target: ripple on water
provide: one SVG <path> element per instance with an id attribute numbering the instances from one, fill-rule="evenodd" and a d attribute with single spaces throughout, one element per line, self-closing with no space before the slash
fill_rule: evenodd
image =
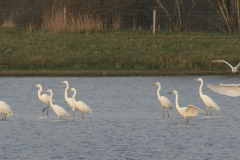
<path id="1" fill-rule="evenodd" d="M 192 80 L 199 77 L 193 76 L 164 77 L 109 77 L 99 78 L 77 77 L 20 77 L 16 78 L 8 77 L 1 78 L 1 99 L 7 102 L 12 108 L 13 114 L 11 117 L 7 117 L 7 121 L 2 121 L 0 129 L 1 131 L 0 159 L 95 159 L 239 159 L 238 153 L 240 132 L 240 119 L 239 115 L 240 111 L 240 102 L 239 98 L 226 97 L 211 91 L 204 85 L 203 92 L 212 98 L 221 107 L 221 113 L 211 109 L 212 116 L 208 116 L 201 114 L 194 118 L 189 118 L 189 122 L 186 126 L 184 117 L 180 116 L 175 108 L 169 111 L 170 117 L 163 117 L 161 104 L 160 104 L 156 94 L 157 88 L 150 85 L 159 81 L 162 85 L 161 94 L 167 97 L 173 102 L 175 101 L 175 96 L 167 94 L 171 91 L 177 90 L 179 94 L 179 105 L 182 107 L 192 104 L 202 109 L 206 108 L 199 95 L 199 84 Z M 74 87 L 78 91 L 76 99 L 84 102 L 90 106 L 94 110 L 93 114 L 84 113 L 85 120 L 81 118 L 81 112 L 75 112 L 76 116 L 67 118 L 63 117 L 59 120 L 57 116 L 50 107 L 48 117 L 41 113 L 42 109 L 45 105 L 37 98 L 37 89 L 31 86 L 41 83 L 44 89 L 52 88 L 55 102 L 71 113 L 71 109 L 65 101 L 64 96 L 65 86 L 57 83 L 65 80 L 69 81 L 70 87 Z M 203 76 L 204 83 L 216 84 L 219 83 L 239 83 L 239 78 L 234 76 L 230 77 L 222 76 Z M 67 94 L 72 97 L 72 92 Z"/>

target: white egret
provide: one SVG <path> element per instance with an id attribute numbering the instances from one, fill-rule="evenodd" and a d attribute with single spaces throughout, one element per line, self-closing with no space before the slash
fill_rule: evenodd
<path id="1" fill-rule="evenodd" d="M 86 113 L 92 114 L 93 112 L 91 108 L 83 102 L 81 101 L 76 101 L 75 97 L 77 93 L 76 89 L 75 88 L 72 88 L 67 90 L 68 91 L 73 91 L 74 92 L 73 96 L 73 100 L 75 104 L 75 106 L 76 108 L 74 109 L 79 109 L 77 110 L 81 111 L 82 115 L 82 119 L 84 119 L 83 112 L 88 112 Z"/>
<path id="2" fill-rule="evenodd" d="M 47 107 L 48 108 L 43 108 L 43 112 L 42 110 L 43 113 L 45 109 L 47 109 L 47 116 L 48 114 L 49 106 L 50 102 L 49 95 L 45 94 L 42 94 L 41 96 L 42 88 L 41 84 L 37 84 L 37 85 L 31 87 L 38 87 L 39 88 L 38 92 L 38 96 L 41 101 L 47 105 Z"/>
<path id="3" fill-rule="evenodd" d="M 163 108 L 163 118 L 165 116 L 164 109 L 165 107 L 167 110 L 168 116 L 169 118 L 168 108 L 171 109 L 173 109 L 174 106 L 172 102 L 167 98 L 163 96 L 160 96 L 160 94 L 161 86 L 159 82 L 156 83 L 151 86 L 159 85 L 158 86 L 157 95 L 160 102 Z"/>
<path id="4" fill-rule="evenodd" d="M 185 123 L 188 124 L 189 122 L 187 118 L 190 117 L 194 117 L 198 115 L 200 111 L 201 112 L 205 112 L 203 110 L 199 109 L 199 108 L 192 105 L 188 105 L 187 107 L 180 107 L 178 103 L 178 93 L 175 89 L 173 92 L 169 92 L 175 94 L 176 96 L 175 104 L 179 114 L 183 116 L 185 119 Z"/>
<path id="5" fill-rule="evenodd" d="M 7 114 L 9 118 L 12 114 L 13 114 L 9 105 L 3 101 L 0 101 L 0 111 L 2 119 L 2 121 L 5 120 L 6 118 L 5 114 Z M 4 115 L 4 120 L 3 118 L 2 113 Z"/>
<path id="6" fill-rule="evenodd" d="M 66 84 L 65 95 L 65 99 L 71 108 L 73 112 L 73 117 L 75 117 L 74 110 L 75 112 L 75 104 L 73 100 L 73 99 L 68 97 L 67 90 L 69 89 L 69 85 L 68 81 L 64 81 L 62 82 L 58 82 L 61 83 L 65 83 Z"/>
<path id="7" fill-rule="evenodd" d="M 240 62 L 236 67 L 232 67 L 232 65 L 231 65 L 227 62 L 223 60 L 215 60 L 211 62 L 224 63 L 225 63 L 231 67 L 229 68 L 231 68 L 233 73 L 237 73 L 240 66 Z"/>
<path id="8" fill-rule="evenodd" d="M 58 119 L 61 117 L 59 116 L 64 117 L 70 117 L 68 113 L 65 109 L 58 105 L 54 104 L 53 105 L 52 99 L 53 95 L 53 91 L 50 89 L 47 90 L 43 92 L 49 92 L 50 94 L 50 105 L 51 107 L 58 116 Z"/>
<path id="9" fill-rule="evenodd" d="M 200 78 L 196 79 L 193 80 L 197 81 L 201 81 L 201 84 L 199 88 L 199 93 L 201 98 L 205 104 L 206 106 L 206 115 L 208 115 L 208 108 L 211 116 L 211 114 L 210 108 L 212 108 L 217 111 L 218 111 L 222 110 L 220 108 L 209 96 L 205 95 L 202 93 L 203 82 L 204 81 Z"/>
<path id="10" fill-rule="evenodd" d="M 240 96 L 240 84 L 224 84 L 214 85 L 208 84 L 208 86 L 207 87 L 216 92 L 221 94 L 229 96 L 234 97 Z"/>

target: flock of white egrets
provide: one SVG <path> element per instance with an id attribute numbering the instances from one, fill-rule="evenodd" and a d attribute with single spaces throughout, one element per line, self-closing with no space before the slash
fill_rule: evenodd
<path id="1" fill-rule="evenodd" d="M 191 105 L 189 105 L 186 107 L 180 107 L 178 101 L 178 93 L 175 89 L 173 92 L 169 92 L 175 94 L 176 96 L 175 102 L 176 108 L 179 114 L 183 116 L 185 119 L 185 123 L 188 124 L 189 122 L 187 118 L 190 117 L 194 117 L 198 115 L 200 111 L 201 112 L 205 112 L 204 111 L 195 106 Z M 220 111 L 220 108 L 209 96 L 205 95 L 202 92 L 203 82 L 204 81 L 200 78 L 196 79 L 193 80 L 197 81 L 200 81 L 201 83 L 200 87 L 199 88 L 199 93 L 201 98 L 205 104 L 206 106 L 206 115 L 208 115 L 208 109 L 211 116 L 211 113 L 210 108 L 212 108 L 216 110 L 216 111 Z M 168 109 L 173 109 L 174 106 L 172 102 L 167 98 L 163 96 L 160 96 L 160 94 L 161 86 L 159 82 L 156 83 L 152 85 L 158 85 L 157 95 L 160 102 L 163 108 L 163 116 L 165 116 L 164 109 L 165 108 L 167 109 L 168 117 L 169 117 Z"/>
<path id="2" fill-rule="evenodd" d="M 93 112 L 91 108 L 83 102 L 81 101 L 76 101 L 75 97 L 77 93 L 76 89 L 73 88 L 69 89 L 69 84 L 67 81 L 59 82 L 60 83 L 64 83 L 66 84 L 65 95 L 65 99 L 71 108 L 73 112 L 73 117 L 75 117 L 74 111 L 77 110 L 81 111 L 82 115 L 82 119 L 84 119 L 83 112 L 86 112 L 92 114 Z M 51 107 L 57 115 L 59 120 L 60 117 L 70 117 L 68 113 L 65 109 L 60 106 L 56 104 L 54 104 L 53 95 L 53 91 L 50 89 L 49 89 L 43 92 L 49 92 L 50 94 L 50 96 L 46 94 L 41 94 L 42 90 L 42 88 L 41 84 L 37 84 L 37 85 L 31 87 L 37 87 L 39 88 L 38 92 L 38 96 L 41 101 L 47 105 L 47 107 L 43 109 L 43 113 L 46 108 L 47 110 L 47 114 L 48 116 L 49 104 Z M 6 119 L 6 115 L 10 116 L 9 117 L 13 114 L 9 105 L 6 103 L 2 101 L 0 101 L 0 111 L 2 119 L 2 121 Z M 73 91 L 74 93 L 72 98 L 69 98 L 67 94 L 68 91 Z"/>
<path id="3" fill-rule="evenodd" d="M 77 110 L 81 111 L 82 115 L 82 119 L 84 119 L 83 112 L 86 112 L 92 114 L 93 112 L 91 108 L 83 102 L 81 101 L 76 101 L 75 97 L 77 93 L 76 89 L 74 88 L 69 89 L 69 85 L 68 81 L 58 82 L 60 83 L 64 83 L 66 84 L 65 95 L 65 99 L 67 103 L 68 103 L 71 108 L 73 112 L 73 117 L 75 117 L 74 111 Z M 47 109 L 47 116 L 48 114 L 49 104 L 51 107 L 57 115 L 59 120 L 60 117 L 70 117 L 68 113 L 65 109 L 58 105 L 53 102 L 54 100 L 52 99 L 53 95 L 53 91 L 50 89 L 49 89 L 43 92 L 50 92 L 50 96 L 46 94 L 41 94 L 42 90 L 42 86 L 39 84 L 36 85 L 31 87 L 37 87 L 39 88 L 38 92 L 38 96 L 41 101 L 47 105 L 47 106 L 48 107 L 43 109 L 43 113 L 45 109 Z M 69 98 L 67 93 L 69 92 L 67 91 L 73 91 L 74 93 L 72 98 Z"/>
<path id="4" fill-rule="evenodd" d="M 209 84 L 208 87 L 212 90 L 218 93 L 225 95 L 234 97 L 239 96 L 240 96 L 240 84 L 225 84 L 213 85 Z M 198 115 L 200 111 L 201 112 L 205 112 L 204 111 L 192 105 L 188 105 L 187 107 L 180 107 L 178 103 L 178 93 L 175 89 L 173 92 L 169 92 L 176 95 L 175 103 L 177 111 L 181 115 L 185 118 L 185 123 L 187 123 L 188 125 L 189 122 L 187 118 L 190 117 L 194 117 Z M 196 79 L 193 80 L 197 81 L 200 81 L 201 83 L 200 87 L 199 88 L 199 93 L 201 98 L 205 104 L 206 106 L 206 114 L 208 117 L 208 109 L 211 117 L 211 112 L 210 108 L 212 108 L 216 110 L 216 111 L 220 111 L 221 110 L 220 108 L 209 96 L 202 94 L 203 80 L 200 78 Z M 160 94 L 161 86 L 159 82 L 156 83 L 152 85 L 158 85 L 157 95 L 160 102 L 163 108 L 163 116 L 165 116 L 164 109 L 165 108 L 167 109 L 168 117 L 169 117 L 168 109 L 173 109 L 174 106 L 172 102 L 167 98 L 163 96 L 160 96 Z M 212 62 L 224 63 L 228 64 L 231 68 L 233 73 L 237 73 L 240 66 L 240 62 L 236 67 L 233 67 L 227 62 L 223 60 L 215 60 Z"/>
<path id="5" fill-rule="evenodd" d="M 59 82 L 60 83 L 64 83 L 66 84 L 65 95 L 65 99 L 71 108 L 73 112 L 73 117 L 75 117 L 74 111 L 77 110 L 81 111 L 82 115 L 82 119 L 84 119 L 83 113 L 86 112 L 92 114 L 93 112 L 91 108 L 83 102 L 81 101 L 76 101 L 75 97 L 77 93 L 76 89 L 73 88 L 69 89 L 69 84 L 67 81 Z M 49 104 L 51 107 L 57 115 L 59 120 L 60 117 L 70 117 L 68 113 L 65 109 L 60 106 L 55 104 L 53 98 L 53 90 L 49 89 L 43 92 L 49 92 L 50 96 L 46 94 L 41 94 L 42 90 L 42 88 L 41 84 L 37 84 L 37 85 L 31 87 L 37 87 L 39 88 L 38 92 L 38 96 L 41 101 L 47 105 L 47 107 L 43 109 L 43 113 L 46 108 L 47 110 L 47 114 L 48 116 Z M 213 85 L 209 84 L 208 87 L 212 90 L 216 92 L 224 95 L 236 97 L 236 96 L 240 96 L 240 84 L 225 84 Z M 197 116 L 200 112 L 204 112 L 204 111 L 192 105 L 188 105 L 187 107 L 180 107 L 178 103 L 178 93 L 175 89 L 172 93 L 176 95 L 175 103 L 177 111 L 181 115 L 185 118 L 185 123 L 189 123 L 188 119 L 186 118 L 190 117 L 194 117 Z M 200 78 L 197 79 L 193 79 L 196 81 L 200 81 L 201 83 L 200 87 L 199 88 L 199 93 L 201 98 L 205 104 L 206 106 L 206 115 L 208 115 L 208 109 L 211 117 L 211 113 L 210 108 L 212 108 L 216 110 L 216 111 L 220 111 L 219 107 L 209 96 L 202 94 L 203 80 Z M 168 117 L 169 117 L 168 109 L 172 109 L 174 106 L 172 102 L 167 98 L 163 96 L 160 96 L 161 84 L 158 82 L 152 85 L 158 85 L 157 95 L 160 102 L 163 108 L 163 116 L 165 116 L 164 109 L 165 108 L 167 109 Z M 3 101 L 0 101 L 0 114 L 1 112 L 2 121 L 6 119 L 6 115 L 9 117 L 13 114 L 9 105 Z M 223 60 L 216 60 L 212 62 L 227 63 L 231 68 L 233 73 L 237 73 L 240 66 L 240 62 L 236 67 L 233 67 L 227 62 Z M 74 93 L 72 98 L 69 98 L 67 94 L 69 90 L 74 92 Z"/>

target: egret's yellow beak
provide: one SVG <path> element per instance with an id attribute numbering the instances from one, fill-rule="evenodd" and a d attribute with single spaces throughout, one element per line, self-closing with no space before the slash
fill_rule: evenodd
<path id="1" fill-rule="evenodd" d="M 200 81 L 198 79 L 194 79 L 194 81 Z"/>
<path id="2" fill-rule="evenodd" d="M 46 91 L 42 91 L 44 92 L 48 92 L 47 89 Z"/>
<path id="3" fill-rule="evenodd" d="M 65 90 L 68 91 L 72 91 L 72 89 L 67 89 L 69 90 Z"/>
<path id="4" fill-rule="evenodd" d="M 58 82 L 61 83 L 65 83 L 63 82 Z"/>
<path id="5" fill-rule="evenodd" d="M 36 85 L 35 85 L 31 87 L 36 87 Z"/>
<path id="6" fill-rule="evenodd" d="M 154 86 L 158 84 L 156 84 L 151 85 Z"/>

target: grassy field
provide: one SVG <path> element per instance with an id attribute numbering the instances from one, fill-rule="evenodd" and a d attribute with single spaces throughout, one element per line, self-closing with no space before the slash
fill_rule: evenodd
<path id="1" fill-rule="evenodd" d="M 201 33 L 173 33 L 159 32 L 154 35 L 149 31 L 126 31 L 116 30 L 104 32 L 78 33 L 69 32 L 65 33 L 55 33 L 44 30 L 37 30 L 17 28 L 8 28 L 0 27 L 0 70 L 4 71 L 11 70 L 100 70 L 131 70 L 154 71 L 168 71 L 195 70 L 196 72 L 203 71 L 230 71 L 230 69 L 226 64 L 212 63 L 212 60 L 223 59 L 235 66 L 240 62 L 240 34 Z"/>

